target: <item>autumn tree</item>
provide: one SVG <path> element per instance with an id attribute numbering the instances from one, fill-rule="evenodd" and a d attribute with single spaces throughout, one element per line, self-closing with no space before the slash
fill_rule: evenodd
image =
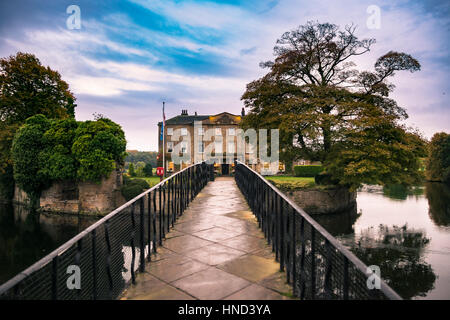
<path id="1" fill-rule="evenodd" d="M 415 175 L 418 168 L 417 156 L 424 152 L 423 140 L 418 134 L 407 129 L 399 123 L 408 117 L 405 109 L 399 106 L 389 95 L 395 86 L 387 81 L 398 71 L 407 71 L 414 72 L 420 70 L 420 63 L 409 54 L 390 51 L 376 60 L 373 71 L 359 71 L 352 59 L 367 53 L 375 42 L 374 38 L 359 40 L 355 34 L 356 27 L 352 25 L 340 30 L 337 25 L 327 23 L 310 22 L 294 30 L 284 33 L 274 48 L 275 61 L 262 62 L 260 66 L 269 70 L 265 76 L 248 84 L 242 99 L 249 111 L 242 124 L 243 128 L 280 128 L 280 158 L 288 164 L 297 158 L 323 162 L 327 173 L 333 176 L 335 182 L 354 188 L 362 182 L 373 183 L 384 183 L 401 180 L 407 176 L 408 183 L 416 179 L 408 174 Z M 376 165 L 381 160 L 386 162 L 383 167 Z"/>
<path id="2" fill-rule="evenodd" d="M 49 67 L 43 66 L 37 57 L 32 54 L 19 52 L 15 55 L 0 59 L 0 181 L 0 194 L 7 194 L 10 198 L 13 184 L 12 173 L 12 160 L 10 152 L 14 135 L 17 130 L 29 117 L 39 114 L 43 115 L 50 119 L 62 119 L 74 116 L 75 106 L 75 98 L 70 91 L 67 83 L 61 79 L 60 74 Z"/>

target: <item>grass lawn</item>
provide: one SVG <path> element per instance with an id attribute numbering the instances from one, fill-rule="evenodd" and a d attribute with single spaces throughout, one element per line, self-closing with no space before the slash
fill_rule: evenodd
<path id="1" fill-rule="evenodd" d="M 154 176 L 150 177 L 135 177 L 130 179 L 141 179 L 146 181 L 150 186 L 151 187 L 159 183 L 160 182 L 160 178 L 157 176 Z"/>
<path id="2" fill-rule="evenodd" d="M 282 190 L 292 190 L 310 188 L 316 186 L 315 182 L 314 177 L 306 177 L 284 176 L 265 176 L 266 179 L 272 183 L 278 188 Z"/>

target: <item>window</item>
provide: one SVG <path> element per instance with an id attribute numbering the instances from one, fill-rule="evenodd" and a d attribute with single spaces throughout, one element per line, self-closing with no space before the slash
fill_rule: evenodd
<path id="1" fill-rule="evenodd" d="M 173 135 L 173 128 L 167 128 L 167 135 L 169 136 Z"/>
<path id="2" fill-rule="evenodd" d="M 167 142 L 167 152 L 169 152 L 169 153 L 173 151 L 173 142 Z"/>
<path id="3" fill-rule="evenodd" d="M 187 142 L 183 141 L 181 143 L 181 152 L 183 153 L 187 153 Z"/>
<path id="4" fill-rule="evenodd" d="M 248 154 L 252 154 L 253 152 L 253 145 L 249 142 L 251 141 L 249 141 L 245 143 L 246 147 L 246 153 Z"/>
<path id="5" fill-rule="evenodd" d="M 235 128 L 229 128 L 228 131 L 228 135 L 230 136 L 234 136 L 235 134 Z"/>
<path id="6" fill-rule="evenodd" d="M 187 136 L 187 128 L 181 128 L 181 136 Z"/>
<path id="7" fill-rule="evenodd" d="M 223 141 L 216 141 L 215 144 L 214 149 L 215 147 L 215 152 L 216 154 L 220 153 L 219 154 L 223 153 L 222 142 Z"/>
<path id="8" fill-rule="evenodd" d="M 222 135 L 222 129 L 220 128 L 215 128 L 215 135 L 218 136 Z"/>
<path id="9" fill-rule="evenodd" d="M 204 143 L 203 141 L 199 141 L 199 146 L 198 144 L 199 148 L 199 153 L 204 153 Z"/>
<path id="10" fill-rule="evenodd" d="M 203 128 L 198 128 L 198 134 L 199 136 L 203 136 L 204 134 L 204 128 L 202 127 Z"/>
<path id="11" fill-rule="evenodd" d="M 233 140 L 232 142 L 228 142 L 227 149 L 227 153 L 231 153 L 231 154 L 235 153 L 235 145 Z"/>

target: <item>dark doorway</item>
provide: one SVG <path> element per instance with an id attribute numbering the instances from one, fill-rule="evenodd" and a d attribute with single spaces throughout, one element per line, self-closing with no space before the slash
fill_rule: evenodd
<path id="1" fill-rule="evenodd" d="M 222 175 L 229 175 L 229 164 L 222 164 Z"/>

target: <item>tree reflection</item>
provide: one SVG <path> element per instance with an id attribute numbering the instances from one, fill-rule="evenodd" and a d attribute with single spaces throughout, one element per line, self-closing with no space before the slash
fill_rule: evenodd
<path id="1" fill-rule="evenodd" d="M 435 182 L 427 182 L 426 185 L 426 196 L 428 200 L 429 208 L 429 215 L 432 220 L 438 225 L 442 226 L 446 226 L 450 225 L 450 186 L 443 183 Z"/>
<path id="2" fill-rule="evenodd" d="M 408 229 L 407 225 L 400 227 L 396 226 L 390 227 L 381 224 L 376 232 L 373 228 L 366 229 L 361 235 L 351 249 L 362 261 L 368 265 L 378 265 L 381 270 L 381 277 L 403 298 L 408 299 L 419 296 L 426 296 L 427 292 L 433 289 L 436 277 L 430 264 L 426 263 L 423 258 L 423 250 L 431 240 L 425 236 L 423 231 Z"/>
<path id="3" fill-rule="evenodd" d="M 419 186 L 407 186 L 395 184 L 396 185 L 387 185 L 383 186 L 383 194 L 388 197 L 394 199 L 402 200 L 406 200 L 409 195 L 422 195 L 424 191 L 422 190 L 424 189 Z"/>

